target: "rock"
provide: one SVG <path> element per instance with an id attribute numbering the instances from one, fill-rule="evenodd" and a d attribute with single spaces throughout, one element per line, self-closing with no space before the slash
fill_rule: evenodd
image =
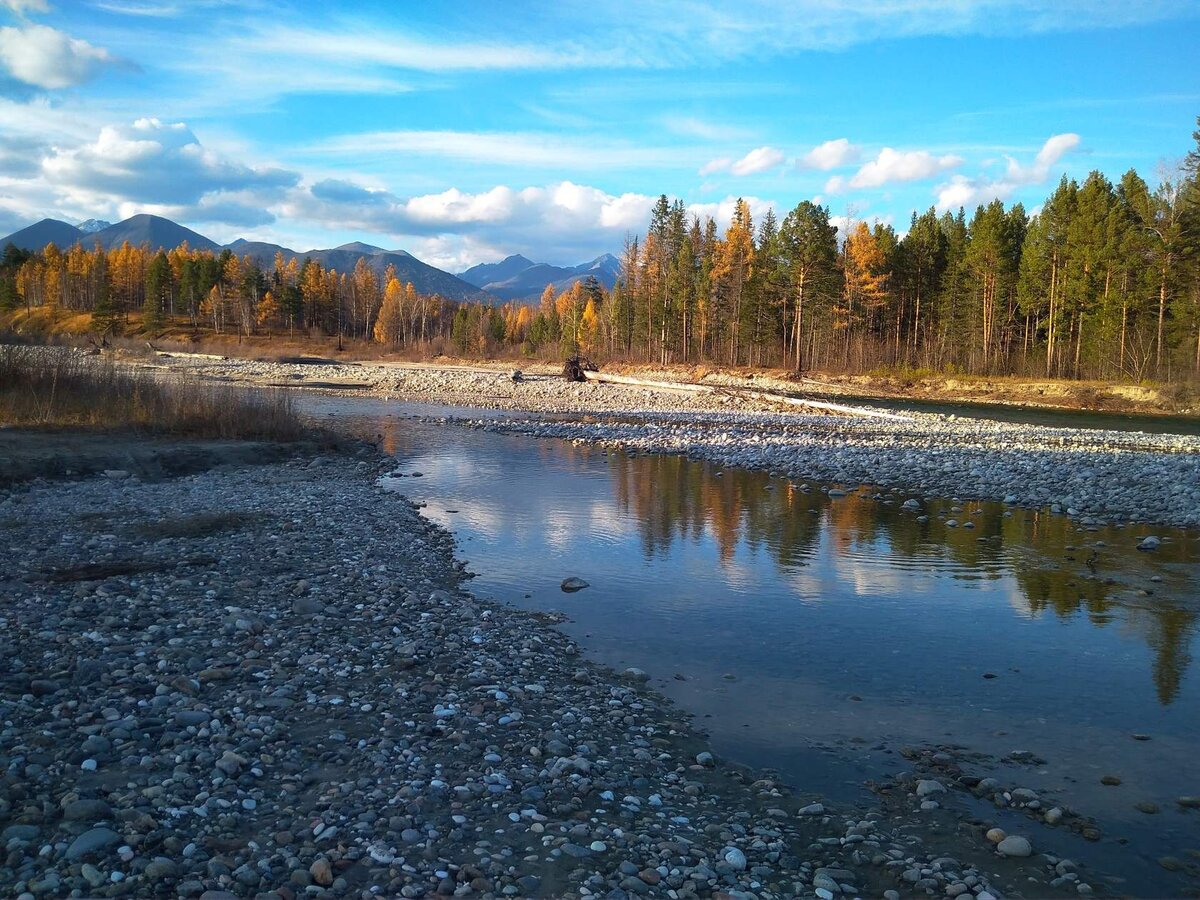
<path id="1" fill-rule="evenodd" d="M 321 857 L 316 860 L 310 865 L 309 872 L 315 884 L 324 887 L 328 887 L 332 884 L 334 879 L 331 865 L 328 859 Z"/>
<path id="2" fill-rule="evenodd" d="M 1109 774 L 1101 777 L 1100 783 L 1107 786 L 1118 786 L 1122 784 L 1121 778 L 1117 776 Z"/>
<path id="3" fill-rule="evenodd" d="M 715 767 L 716 763 L 715 758 L 711 752 L 704 751 L 696 755 L 695 760 L 698 765 L 708 768 Z"/>
<path id="4" fill-rule="evenodd" d="M 293 601 L 292 608 L 293 612 L 299 615 L 315 615 L 325 612 L 326 608 L 325 604 L 313 596 L 307 595 L 298 597 Z"/>
<path id="5" fill-rule="evenodd" d="M 736 871 L 743 871 L 747 868 L 748 862 L 744 852 L 735 847 L 729 847 L 722 853 L 722 858 L 730 867 Z"/>
<path id="6" fill-rule="evenodd" d="M 916 792 L 917 798 L 924 798 L 934 794 L 946 793 L 948 789 L 940 782 L 935 780 L 923 779 L 917 781 Z"/>
<path id="7" fill-rule="evenodd" d="M 1151 815 L 1159 813 L 1161 810 L 1159 805 L 1155 803 L 1147 801 L 1143 801 L 1135 804 L 1135 808 L 1142 813 Z"/>
<path id="8" fill-rule="evenodd" d="M 1177 798 L 1176 803 L 1183 808 L 1192 809 L 1200 809 L 1200 796 L 1181 796 Z"/>
<path id="9" fill-rule="evenodd" d="M 509 372 L 509 380 L 514 383 L 519 383 L 523 381 L 523 374 L 521 370 L 517 369 L 514 369 Z"/>
<path id="10" fill-rule="evenodd" d="M 74 861 L 88 855 L 100 853 L 122 842 L 121 836 L 111 829 L 103 827 L 97 827 L 80 834 L 68 847 L 65 853 L 66 859 Z"/>
<path id="11" fill-rule="evenodd" d="M 39 831 L 36 826 L 25 824 L 9 825 L 0 832 L 0 843 L 6 844 L 11 840 L 18 840 L 28 842 L 35 840 L 39 836 Z"/>
<path id="12" fill-rule="evenodd" d="M 1002 856 L 1021 858 L 1032 856 L 1032 847 L 1030 841 L 1022 836 L 1011 835 L 1006 837 L 998 843 L 996 849 Z"/>
<path id="13" fill-rule="evenodd" d="M 229 777 L 236 777 L 239 773 L 246 762 L 244 758 L 232 751 L 225 751 L 215 764 L 216 768 Z"/>
<path id="14" fill-rule="evenodd" d="M 825 807 L 820 803 L 815 803 L 806 806 L 800 809 L 797 814 L 801 816 L 812 816 L 823 815 L 825 812 Z"/>
<path id="15" fill-rule="evenodd" d="M 992 828 L 987 831 L 986 836 L 987 840 L 995 844 L 998 844 L 1008 836 L 1005 831 L 999 828 Z"/>
<path id="16" fill-rule="evenodd" d="M 1156 551 L 1161 546 L 1161 540 L 1156 536 L 1151 535 L 1145 537 L 1138 543 L 1137 548 L 1139 551 L 1148 552 Z"/>
<path id="17" fill-rule="evenodd" d="M 1044 813 L 1044 821 L 1049 825 L 1057 825 L 1063 819 L 1064 813 L 1062 809 L 1058 807 L 1053 807 Z"/>
<path id="18" fill-rule="evenodd" d="M 1165 870 L 1174 872 L 1182 870 L 1183 865 L 1179 859 L 1171 856 L 1163 856 L 1158 859 L 1159 865 Z"/>
<path id="19" fill-rule="evenodd" d="M 143 872 L 144 877 L 153 881 L 159 881 L 178 877 L 179 871 L 179 866 L 171 860 L 163 857 L 158 857 L 146 866 Z"/>
<path id="20" fill-rule="evenodd" d="M 109 804 L 101 800 L 95 799 L 81 799 L 72 802 L 64 810 L 64 818 L 68 821 L 79 821 L 96 822 L 113 819 L 113 811 Z"/>
<path id="21" fill-rule="evenodd" d="M 645 671 L 635 667 L 625 668 L 622 674 L 622 676 L 632 681 L 643 683 L 648 682 L 650 677 Z"/>
<path id="22" fill-rule="evenodd" d="M 572 576 L 563 580 L 560 586 L 563 592 L 572 593 L 588 588 L 591 584 L 580 578 Z"/>

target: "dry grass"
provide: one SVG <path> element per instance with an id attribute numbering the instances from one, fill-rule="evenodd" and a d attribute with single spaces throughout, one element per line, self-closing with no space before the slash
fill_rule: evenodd
<path id="1" fill-rule="evenodd" d="M 219 383 L 200 382 L 125 368 L 114 362 L 64 348 L 0 345 L 0 424 L 46 427 L 83 427 L 116 430 L 132 430 L 197 438 L 295 441 L 305 434 L 290 397 L 284 392 L 247 389 Z"/>

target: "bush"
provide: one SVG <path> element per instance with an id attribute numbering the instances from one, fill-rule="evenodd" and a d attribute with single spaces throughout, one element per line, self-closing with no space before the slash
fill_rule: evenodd
<path id="1" fill-rule="evenodd" d="M 76 426 L 105 429 L 130 429 L 153 433 L 219 439 L 298 440 L 305 432 L 290 397 L 280 390 L 249 389 L 215 382 L 203 382 L 128 368 L 114 362 L 66 348 L 0 345 L 0 424 L 34 426 Z"/>

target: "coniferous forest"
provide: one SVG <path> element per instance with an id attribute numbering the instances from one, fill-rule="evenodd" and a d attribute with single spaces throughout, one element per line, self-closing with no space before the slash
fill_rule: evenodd
<path id="1" fill-rule="evenodd" d="M 8 245 L 0 259 L 0 312 L 36 308 L 53 317 L 91 313 L 96 332 L 188 326 L 217 334 L 333 336 L 417 352 L 552 357 L 581 351 L 594 357 L 660 364 L 706 364 L 847 372 L 895 369 L 1048 377 L 1178 381 L 1200 379 L 1200 133 L 1196 147 L 1178 167 L 1149 179 L 1131 169 L 1115 183 L 1096 171 L 1080 182 L 1065 177 L 1034 211 L 996 200 L 972 210 L 915 212 L 903 228 L 878 222 L 850 221 L 840 233 L 828 208 L 805 200 L 782 216 L 770 209 L 755 222 L 748 204 L 739 199 L 729 223 L 689 215 L 682 201 L 662 196 L 654 204 L 647 233 L 626 238 L 620 276 L 611 291 L 590 279 L 559 293 L 548 287 L 537 305 L 465 303 L 419 294 L 389 271 L 377 273 L 363 262 L 347 273 L 277 256 L 272 267 L 232 253 L 188 249 L 46 247 L 35 255 Z"/>

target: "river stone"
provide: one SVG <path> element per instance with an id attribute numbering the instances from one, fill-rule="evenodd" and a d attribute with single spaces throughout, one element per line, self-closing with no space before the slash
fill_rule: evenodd
<path id="1" fill-rule="evenodd" d="M 103 827 L 97 827 L 80 834 L 68 847 L 65 854 L 66 858 L 73 861 L 78 860 L 86 855 L 101 852 L 120 843 L 122 837 L 111 829 Z"/>
<path id="2" fill-rule="evenodd" d="M 1146 552 L 1156 551 L 1161 546 L 1161 540 L 1156 536 L 1151 535 L 1143 538 L 1137 546 L 1138 550 Z"/>
<path id="3" fill-rule="evenodd" d="M 309 595 L 296 597 L 292 605 L 293 612 L 299 615 L 316 615 L 324 612 L 326 608 L 324 603 L 316 598 Z"/>
<path id="4" fill-rule="evenodd" d="M 940 781 L 923 779 L 917 782 L 916 795 L 920 798 L 924 798 L 933 794 L 946 793 L 946 788 Z"/>
<path id="5" fill-rule="evenodd" d="M 748 861 L 743 851 L 735 847 L 729 847 L 724 852 L 722 857 L 729 866 L 736 871 L 744 871 L 747 867 Z"/>
<path id="6" fill-rule="evenodd" d="M 71 821 L 83 821 L 96 822 L 111 819 L 113 815 L 113 811 L 109 804 L 101 800 L 95 799 L 82 799 L 71 802 L 64 810 L 64 819 Z"/>
<path id="7" fill-rule="evenodd" d="M 1009 835 L 999 842 L 996 849 L 1002 855 L 1008 857 L 1016 857 L 1020 858 L 1032 856 L 1032 847 L 1028 839 L 1024 837 L 1016 835 Z"/>
<path id="8" fill-rule="evenodd" d="M 563 592 L 571 593 L 579 591 L 584 589 L 590 587 L 589 583 L 580 578 L 572 576 L 563 580 L 560 586 Z"/>

